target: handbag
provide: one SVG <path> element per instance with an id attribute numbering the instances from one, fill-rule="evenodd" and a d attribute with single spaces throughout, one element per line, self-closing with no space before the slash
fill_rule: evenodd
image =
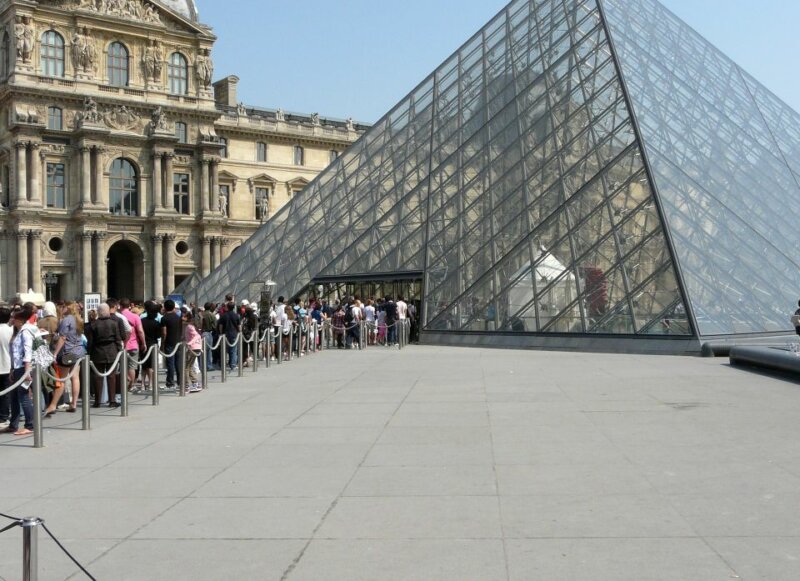
<path id="1" fill-rule="evenodd" d="M 66 367 L 72 367 L 77 363 L 78 357 L 73 354 L 66 353 L 62 351 L 59 354 L 59 364 Z"/>
<path id="2" fill-rule="evenodd" d="M 47 342 L 43 340 L 40 336 L 36 336 L 32 332 L 28 331 L 33 338 L 32 351 L 32 359 L 34 363 L 42 368 L 48 368 L 54 363 L 54 358 Z"/>

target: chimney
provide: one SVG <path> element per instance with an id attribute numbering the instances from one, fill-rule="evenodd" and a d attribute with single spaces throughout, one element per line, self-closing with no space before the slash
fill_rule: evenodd
<path id="1" fill-rule="evenodd" d="M 235 107 L 238 105 L 237 94 L 237 87 L 240 79 L 236 76 L 231 75 L 220 80 L 213 84 L 215 99 L 215 101 L 218 106 L 229 107 Z"/>

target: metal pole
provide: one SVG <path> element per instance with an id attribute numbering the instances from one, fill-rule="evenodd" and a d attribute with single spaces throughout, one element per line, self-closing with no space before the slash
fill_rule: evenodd
<path id="1" fill-rule="evenodd" d="M 22 519 L 21 525 L 23 532 L 23 551 L 22 562 L 23 568 L 22 577 L 23 581 L 38 581 L 38 526 L 44 522 L 41 519 L 33 517 L 27 517 Z"/>
<path id="2" fill-rule="evenodd" d="M 237 340 L 238 340 L 237 350 L 238 352 L 238 377 L 243 377 L 244 372 L 243 370 L 244 360 L 243 362 L 244 350 L 244 338 L 243 333 L 239 332 Z"/>
<path id="3" fill-rule="evenodd" d="M 208 389 L 208 367 L 207 363 L 208 345 L 206 338 L 204 337 L 202 342 L 201 355 L 202 359 L 201 368 L 202 378 L 201 376 L 202 387 L 204 390 Z"/>
<path id="4" fill-rule="evenodd" d="M 153 382 L 151 386 L 152 390 L 152 405 L 155 406 L 159 405 L 159 399 L 160 395 L 159 386 L 160 350 L 157 342 L 152 355 L 153 359 L 152 363 L 154 374 Z"/>
<path id="5" fill-rule="evenodd" d="M 283 361 L 283 332 L 282 327 L 279 327 L 277 336 L 276 341 L 277 339 L 277 361 L 280 366 Z"/>
<path id="6" fill-rule="evenodd" d="M 81 375 L 81 388 L 82 410 L 82 430 L 91 430 L 90 409 L 90 405 L 89 403 L 91 390 L 90 387 L 91 378 L 90 369 L 90 360 L 87 354 L 83 359 L 82 366 L 80 371 Z M 77 402 L 73 402 L 73 405 L 77 405 Z"/>
<path id="7" fill-rule="evenodd" d="M 127 350 L 123 349 L 119 365 L 120 367 L 120 388 L 121 400 L 120 413 L 121 417 L 128 417 L 128 376 L 127 372 L 128 360 Z"/>
<path id="8" fill-rule="evenodd" d="M 265 362 L 265 367 L 269 370 L 271 363 L 271 356 L 274 350 L 274 344 L 271 325 L 266 329 L 266 340 L 264 344 Z"/>
<path id="9" fill-rule="evenodd" d="M 288 361 L 292 361 L 293 357 L 294 341 L 295 326 L 293 323 L 290 328 L 289 339 L 289 346 Z"/>
<path id="10" fill-rule="evenodd" d="M 251 347 L 253 363 L 252 369 L 255 374 L 258 370 L 258 363 L 261 353 L 261 347 L 259 330 L 257 328 L 253 335 L 251 335 Z"/>
<path id="11" fill-rule="evenodd" d="M 33 406 L 34 410 L 33 421 L 34 428 L 33 432 L 34 440 L 34 448 L 43 448 L 42 413 L 42 374 L 39 365 L 32 365 L 32 371 L 33 375 L 30 387 L 32 391 Z"/>
<path id="12" fill-rule="evenodd" d="M 221 337 L 220 345 L 221 347 L 220 359 L 221 369 L 221 382 L 226 384 L 227 380 L 227 337 L 224 333 Z"/>
<path id="13" fill-rule="evenodd" d="M 186 360 L 185 343 L 178 343 L 176 356 L 179 357 L 179 369 L 180 373 L 179 380 L 179 397 L 186 397 Z"/>

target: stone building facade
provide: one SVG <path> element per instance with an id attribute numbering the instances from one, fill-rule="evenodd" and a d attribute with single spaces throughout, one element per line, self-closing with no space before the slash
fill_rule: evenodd
<path id="1" fill-rule="evenodd" d="M 352 122 L 243 106 L 237 99 L 238 78 L 232 75 L 214 83 L 211 52 L 216 39 L 211 29 L 199 22 L 193 0 L 0 0 L 0 287 L 0 297 L 10 298 L 29 289 L 60 299 L 79 298 L 85 291 L 140 299 L 164 296 L 191 274 L 207 275 L 264 221 L 309 182 L 366 129 Z"/>

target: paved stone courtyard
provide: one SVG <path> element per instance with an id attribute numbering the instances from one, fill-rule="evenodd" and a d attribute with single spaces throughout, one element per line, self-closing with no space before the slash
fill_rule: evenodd
<path id="1" fill-rule="evenodd" d="M 40 516 L 99 580 L 509 580 L 717 581 L 742 580 L 796 581 L 800 574 L 800 384 L 727 366 L 726 360 L 445 348 L 412 346 L 402 352 L 377 348 L 361 352 L 326 352 L 230 381 L 185 399 L 163 396 L 159 408 L 135 397 L 129 419 L 105 411 L 93 416 L 93 431 L 81 433 L 79 419 L 60 412 L 45 432 L 46 449 L 32 450 L 30 441 L 0 436 L 0 513 Z M 40 581 L 81 578 L 66 557 L 42 537 L 40 545 Z M 0 579 L 20 579 L 21 532 L 18 528 L 0 535 Z"/>

